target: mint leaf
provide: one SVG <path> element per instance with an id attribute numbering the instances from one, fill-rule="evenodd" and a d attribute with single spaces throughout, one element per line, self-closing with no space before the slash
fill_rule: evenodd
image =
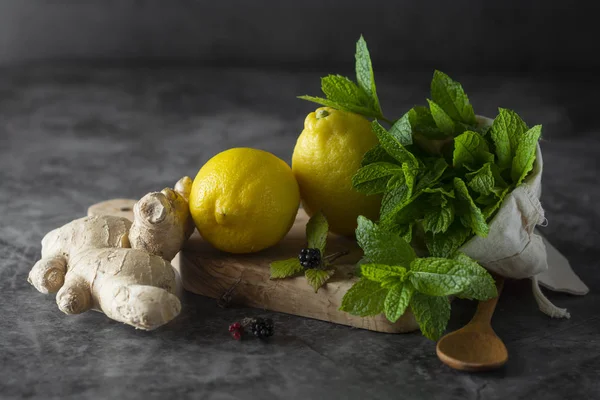
<path id="1" fill-rule="evenodd" d="M 370 107 L 369 98 L 366 93 L 353 82 L 347 78 L 339 75 L 331 75 L 321 78 L 321 87 L 323 92 L 329 100 L 343 104 L 355 104 L 364 107 Z"/>
<path id="2" fill-rule="evenodd" d="M 447 202 L 438 208 L 430 209 L 425 212 L 423 223 L 423 227 L 426 232 L 432 232 L 433 234 L 442 233 L 447 231 L 454 219 L 455 211 L 454 213 L 454 208 L 453 203 Z"/>
<path id="3" fill-rule="evenodd" d="M 331 270 L 312 269 L 306 269 L 305 276 L 307 281 L 314 289 L 316 293 L 320 287 L 324 284 L 334 275 L 335 271 Z"/>
<path id="4" fill-rule="evenodd" d="M 459 262 L 445 258 L 429 257 L 431 258 L 420 258 L 413 260 L 410 267 L 410 271 L 408 275 L 411 282 L 417 291 L 432 296 L 446 296 L 462 292 L 469 286 L 470 281 L 463 268 Z"/>
<path id="5" fill-rule="evenodd" d="M 376 88 L 373 69 L 367 45 L 362 35 L 361 35 L 356 45 L 356 52 L 355 57 L 356 63 L 355 68 L 358 85 L 369 97 L 371 101 L 372 109 L 380 115 L 382 115 L 381 109 L 376 91 Z"/>
<path id="6" fill-rule="evenodd" d="M 455 125 L 453 121 L 447 113 L 437 104 L 431 100 L 427 99 L 430 108 L 431 114 L 434 120 L 436 125 L 440 131 L 449 136 L 453 135 L 455 129 Z"/>
<path id="7" fill-rule="evenodd" d="M 536 125 L 523 134 L 517 147 L 515 156 L 512 162 L 511 177 L 517 186 L 521 184 L 529 172 L 532 170 L 536 155 L 536 150 L 539 139 L 540 139 L 542 126 L 540 125 Z"/>
<path id="8" fill-rule="evenodd" d="M 361 279 L 356 283 L 347 291 L 342 300 L 340 310 L 355 315 L 363 317 L 375 315 L 382 313 L 384 310 L 384 302 L 389 290 L 389 289 L 381 287 L 379 283 L 365 279 Z"/>
<path id="9" fill-rule="evenodd" d="M 489 205 L 483 210 L 483 214 L 486 219 L 486 222 L 490 218 L 501 205 L 506 195 L 509 191 L 510 188 L 505 188 L 502 192 L 498 194 L 495 202 Z"/>
<path id="10" fill-rule="evenodd" d="M 408 223 L 402 227 L 398 227 L 397 231 L 400 236 L 403 239 L 408 243 L 410 244 L 412 240 L 413 234 L 414 221 L 410 223 Z"/>
<path id="11" fill-rule="evenodd" d="M 375 118 L 382 118 L 381 114 L 375 111 L 368 107 L 361 106 L 353 103 L 347 103 L 339 102 L 323 98 L 306 95 L 298 96 L 298 98 L 329 107 L 344 111 L 351 112 L 362 115 L 366 117 Z"/>
<path id="12" fill-rule="evenodd" d="M 456 221 L 450 225 L 446 232 L 435 234 L 427 233 L 425 237 L 427 247 L 431 255 L 435 257 L 449 257 L 456 252 L 456 251 L 471 235 L 471 229 L 463 226 L 459 221 Z"/>
<path id="13" fill-rule="evenodd" d="M 403 206 L 396 212 L 390 214 L 385 218 L 380 218 L 379 224 L 384 230 L 394 232 L 399 232 L 401 227 L 403 227 L 421 218 L 422 218 L 424 210 L 418 197 L 414 196 Z"/>
<path id="14" fill-rule="evenodd" d="M 352 184 L 355 190 L 366 195 L 370 195 L 385 192 L 389 180 L 391 176 L 404 173 L 401 166 L 399 165 L 386 162 L 376 162 L 367 165 L 359 169 L 356 174 L 352 178 Z"/>
<path id="15" fill-rule="evenodd" d="M 514 112 L 510 110 L 499 108 L 499 114 L 494 120 L 491 129 L 491 136 L 494 142 L 496 154 L 498 158 L 498 165 L 503 169 L 510 167 L 512 160 L 515 156 L 517 147 L 521 137 L 527 130 L 527 126 L 523 120 Z"/>
<path id="16" fill-rule="evenodd" d="M 421 106 L 414 106 L 408 113 L 413 135 L 417 134 L 429 139 L 437 140 L 438 139 L 443 139 L 448 136 L 439 130 L 429 108 Z"/>
<path id="17" fill-rule="evenodd" d="M 306 226 L 306 235 L 308 244 L 308 248 L 316 248 L 320 250 L 321 254 L 324 254 L 328 232 L 329 228 L 327 220 L 320 210 L 319 212 L 312 216 L 309 220 Z"/>
<path id="18" fill-rule="evenodd" d="M 426 188 L 422 190 L 423 193 L 436 194 L 436 195 L 445 196 L 453 199 L 455 198 L 454 191 L 455 190 L 452 190 L 448 191 L 441 187 L 438 187 L 434 188 Z"/>
<path id="19" fill-rule="evenodd" d="M 454 185 L 456 197 L 460 206 L 458 214 L 467 226 L 468 226 L 478 235 L 482 237 L 486 237 L 489 231 L 489 227 L 486 222 L 486 220 L 482 212 L 474 202 L 469 193 L 466 184 L 459 178 L 454 178 Z"/>
<path id="20" fill-rule="evenodd" d="M 404 147 L 400 141 L 395 137 L 393 136 L 375 120 L 372 123 L 372 129 L 378 138 L 381 145 L 389 155 L 401 163 L 405 163 L 415 168 L 418 167 L 418 162 L 414 155 Z"/>
<path id="21" fill-rule="evenodd" d="M 416 256 L 411 246 L 396 234 L 384 230 L 363 216 L 359 216 L 357 222 L 356 236 L 358 243 L 363 250 L 366 257 L 370 262 L 389 265 L 408 265 Z"/>
<path id="22" fill-rule="evenodd" d="M 414 315 L 423 335 L 432 340 L 436 341 L 441 337 L 445 330 L 450 316 L 451 307 L 447 297 L 434 297 L 425 295 L 421 293 L 415 292 L 412 297 L 410 304 L 411 309 Z"/>
<path id="23" fill-rule="evenodd" d="M 413 143 L 412 138 L 412 130 L 408 112 L 406 114 L 395 122 L 391 127 L 389 131 L 390 135 L 394 137 L 398 142 L 404 146 L 410 145 Z"/>
<path id="24" fill-rule="evenodd" d="M 460 298 L 464 298 L 473 299 L 481 301 L 496 297 L 498 295 L 494 279 L 489 273 L 474 260 L 463 253 L 458 252 L 451 258 L 461 264 L 463 271 L 469 275 L 469 284 L 459 295 Z"/>
<path id="25" fill-rule="evenodd" d="M 383 197 L 380 210 L 380 220 L 386 220 L 392 217 L 408 204 L 413 192 L 414 181 L 417 171 L 411 168 L 406 164 L 402 164 L 403 175 L 395 175 L 388 181 L 387 190 Z"/>
<path id="26" fill-rule="evenodd" d="M 472 173 L 468 173 L 464 176 L 469 180 L 468 185 L 472 190 L 483 195 L 488 195 L 494 192 L 495 182 L 494 176 L 492 172 L 492 163 L 486 163 L 480 169 Z"/>
<path id="27" fill-rule="evenodd" d="M 394 163 L 397 161 L 392 157 L 390 156 L 380 144 L 378 144 L 366 152 L 361 163 L 361 166 L 365 166 L 377 162 L 385 162 Z"/>
<path id="28" fill-rule="evenodd" d="M 414 289 L 410 283 L 406 282 L 397 284 L 390 288 L 384 302 L 384 310 L 386 318 L 393 323 L 397 321 L 405 312 L 409 304 L 414 292 Z"/>
<path id="29" fill-rule="evenodd" d="M 407 272 L 406 268 L 398 266 L 393 266 L 382 264 L 378 264 L 371 263 L 367 264 L 360 264 L 360 276 L 373 281 L 380 282 L 387 278 L 394 277 L 400 280 L 403 279 Z"/>
<path id="30" fill-rule="evenodd" d="M 476 125 L 475 114 L 469 100 L 462 87 L 458 82 L 454 81 L 447 75 L 439 71 L 435 71 L 431 84 L 431 94 L 432 100 L 436 103 L 454 120 L 462 122 L 471 125 Z"/>
<path id="31" fill-rule="evenodd" d="M 388 187 L 388 191 L 383 195 L 380 211 L 380 221 L 388 221 L 391 219 L 408 204 L 411 194 L 407 186 L 403 185 L 399 185 L 393 188 Z"/>
<path id="32" fill-rule="evenodd" d="M 426 163 L 426 171 L 422 177 L 418 181 L 415 190 L 417 193 L 425 189 L 430 187 L 438 182 L 441 178 L 448 165 L 444 158 L 435 158 L 433 162 Z"/>
<path id="33" fill-rule="evenodd" d="M 272 262 L 270 265 L 270 278 L 273 279 L 285 278 L 293 276 L 298 274 L 305 269 L 300 265 L 300 262 L 297 257 L 285 260 Z"/>
<path id="34" fill-rule="evenodd" d="M 456 169 L 464 166 L 472 170 L 477 168 L 481 165 L 485 163 L 494 161 L 494 155 L 489 152 L 489 148 L 487 142 L 479 133 L 472 131 L 466 131 L 454 139 L 453 165 Z"/>

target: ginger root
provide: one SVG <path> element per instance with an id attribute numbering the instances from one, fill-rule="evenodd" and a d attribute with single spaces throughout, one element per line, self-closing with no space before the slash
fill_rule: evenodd
<path id="1" fill-rule="evenodd" d="M 190 177 L 183 177 L 175 186 L 175 191 L 167 187 L 160 192 L 153 192 L 146 195 L 134 205 L 134 221 L 129 233 L 129 239 L 132 248 L 140 248 L 157 255 L 167 260 L 172 260 L 193 232 L 194 228 L 194 223 L 189 211 L 188 200 L 191 187 L 191 181 Z"/>
<path id="2" fill-rule="evenodd" d="M 60 310 L 67 314 L 78 314 L 94 308 L 103 311 L 109 318 L 146 330 L 152 330 L 168 322 L 178 315 L 181 309 L 180 300 L 175 296 L 176 276 L 174 270 L 169 262 L 155 255 L 150 254 L 142 250 L 117 248 L 107 248 L 101 249 L 91 248 L 75 254 L 70 258 L 69 269 L 63 287 L 58 291 L 56 300 Z"/>
<path id="3" fill-rule="evenodd" d="M 108 317 L 140 329 L 151 330 L 167 323 L 177 316 L 181 309 L 181 304 L 176 294 L 176 273 L 170 262 L 192 233 L 193 225 L 187 201 L 192 180 L 186 176 L 176 184 L 175 188 L 147 194 L 135 205 L 133 225 L 127 218 L 111 216 L 97 216 L 80 218 L 48 233 L 42 240 L 42 259 L 35 264 L 29 274 L 28 281 L 41 293 L 57 293 L 56 300 L 60 310 L 67 314 L 77 314 L 92 309 L 104 312 Z"/>
<path id="4" fill-rule="evenodd" d="M 46 294 L 57 292 L 63 284 L 69 258 L 74 253 L 87 248 L 95 248 L 130 247 L 128 235 L 132 223 L 126 218 L 111 216 L 93 216 L 78 219 L 48 233 L 42 240 L 42 257 L 33 267 L 28 276 L 28 281 L 39 291 Z"/>

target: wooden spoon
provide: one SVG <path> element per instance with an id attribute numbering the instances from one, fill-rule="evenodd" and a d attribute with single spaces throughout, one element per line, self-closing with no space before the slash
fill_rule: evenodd
<path id="1" fill-rule="evenodd" d="M 441 338 L 437 344 L 436 352 L 441 361 L 452 368 L 471 372 L 488 370 L 499 368 L 507 362 L 508 358 L 507 348 L 491 327 L 491 319 L 503 286 L 503 277 L 496 277 L 496 284 L 498 297 L 479 303 L 476 311 L 470 322 L 464 327 Z"/>

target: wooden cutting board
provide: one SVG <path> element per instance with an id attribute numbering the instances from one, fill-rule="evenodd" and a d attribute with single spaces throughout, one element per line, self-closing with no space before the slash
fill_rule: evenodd
<path id="1" fill-rule="evenodd" d="M 305 227 L 309 216 L 300 208 L 294 225 L 284 239 L 275 246 L 257 253 L 239 255 L 226 253 L 215 249 L 201 238 L 196 230 L 192 236 L 178 255 L 172 260 L 172 264 L 180 272 L 184 289 L 197 294 L 217 299 L 222 303 L 231 303 L 301 316 L 380 332 L 397 333 L 416 331 L 418 326 L 412 313 L 408 311 L 395 323 L 391 323 L 382 315 L 364 318 L 353 316 L 339 310 L 343 296 L 357 279 L 353 273 L 356 263 L 363 254 L 355 240 L 331 234 L 328 239 L 326 254 L 347 250 L 349 254 L 340 258 L 335 261 L 336 273 L 316 294 L 303 276 L 293 278 L 273 280 L 269 279 L 269 264 L 274 261 L 295 257 L 306 244 Z M 133 219 L 132 208 L 136 201 L 128 199 L 115 199 L 93 205 L 88 211 L 88 215 L 118 215 Z"/>

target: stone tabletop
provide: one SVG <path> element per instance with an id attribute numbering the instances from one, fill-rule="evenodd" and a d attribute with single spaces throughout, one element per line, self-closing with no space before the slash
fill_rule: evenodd
<path id="1" fill-rule="evenodd" d="M 568 308 L 572 316 L 569 320 L 554 320 L 538 312 L 528 281 L 507 281 L 493 321 L 494 328 L 506 344 L 511 358 L 504 369 L 482 374 L 455 372 L 438 362 L 434 343 L 417 334 L 394 335 L 377 333 L 262 310 L 239 308 L 220 309 L 212 299 L 185 293 L 183 313 L 172 323 L 154 332 L 138 331 L 92 312 L 77 316 L 62 315 L 51 296 L 42 295 L 26 282 L 27 273 L 40 255 L 40 240 L 46 232 L 84 214 L 89 205 L 115 197 L 135 198 L 173 184 L 181 175 L 193 175 L 213 155 L 227 148 L 243 146 L 261 148 L 289 161 L 295 140 L 312 105 L 294 98 L 297 94 L 317 94 L 320 71 L 288 72 L 268 70 L 202 68 L 189 66 L 153 68 L 79 65 L 1 68 L 0 74 L 0 398 L 122 399 L 155 398 L 255 399 L 281 398 L 290 399 L 565 399 L 600 398 L 600 297 L 596 289 L 600 284 L 600 213 L 596 205 L 600 199 L 599 171 L 600 137 L 596 103 L 592 100 L 600 84 L 567 79 L 452 75 L 464 84 L 478 114 L 495 116 L 497 106 L 516 109 L 529 124 L 543 124 L 544 186 L 542 201 L 550 224 L 541 230 L 557 248 L 569 258 L 575 270 L 592 290 L 585 298 L 546 292 L 555 305 Z M 387 115 L 398 117 L 403 111 L 426 98 L 431 71 L 378 74 L 381 100 Z M 277 334 L 268 342 L 250 340 L 241 343 L 229 339 L 227 325 L 245 316 L 269 316 L 275 320 Z M 476 305 L 458 300 L 454 303 L 449 329 L 456 329 L 468 321 Z"/>

